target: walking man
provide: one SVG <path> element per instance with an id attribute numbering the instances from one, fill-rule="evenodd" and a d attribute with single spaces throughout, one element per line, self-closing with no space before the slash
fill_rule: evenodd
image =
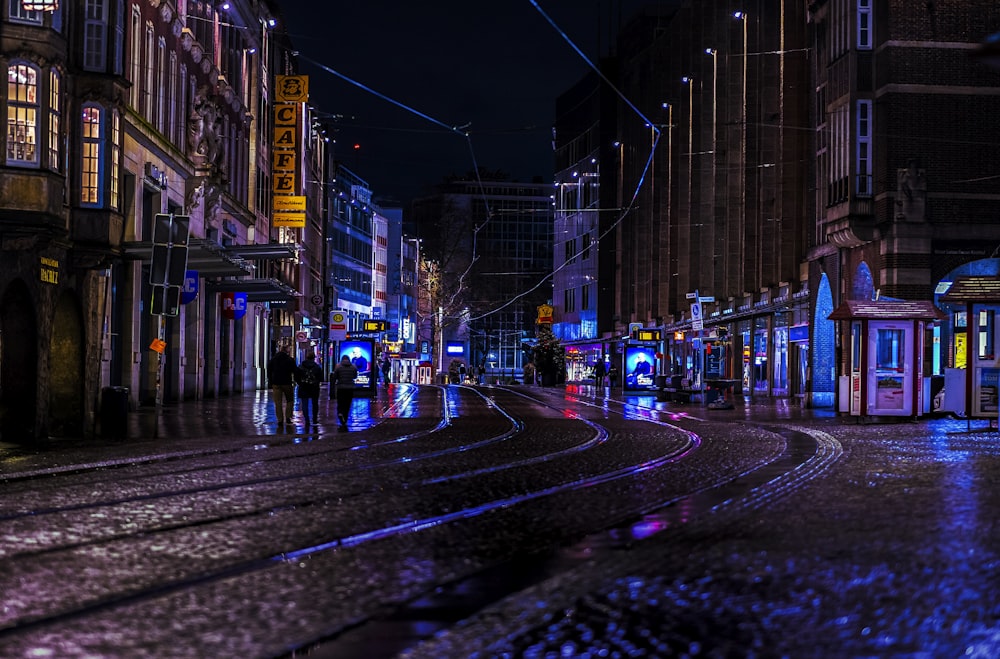
<path id="1" fill-rule="evenodd" d="M 271 387 L 278 427 L 282 427 L 287 422 L 291 423 L 294 406 L 294 376 L 296 369 L 296 364 L 289 354 L 287 345 L 282 345 L 268 363 L 267 368 L 268 385 Z"/>
<path id="2" fill-rule="evenodd" d="M 301 410 L 306 427 L 310 426 L 310 417 L 313 424 L 318 423 L 318 404 L 320 385 L 323 378 L 323 369 L 315 362 L 315 354 L 311 349 L 304 354 L 304 359 L 296 371 L 295 379 L 298 385 L 298 392 Z"/>
<path id="3" fill-rule="evenodd" d="M 351 407 L 353 400 L 354 383 L 359 370 L 352 364 L 350 357 L 344 355 L 339 364 L 335 367 L 332 378 L 331 386 L 336 387 L 337 412 L 340 430 L 346 430 Z"/>

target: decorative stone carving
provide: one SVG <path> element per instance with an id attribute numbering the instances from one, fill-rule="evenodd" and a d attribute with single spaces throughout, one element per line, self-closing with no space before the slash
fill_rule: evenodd
<path id="1" fill-rule="evenodd" d="M 925 176 L 925 170 L 918 168 L 917 161 L 911 160 L 907 168 L 897 170 L 897 190 L 895 202 L 897 208 L 896 221 L 919 222 L 926 222 L 926 196 L 927 188 Z"/>
<path id="2" fill-rule="evenodd" d="M 222 157 L 222 119 L 219 107 L 208 96 L 208 90 L 203 87 L 199 91 L 194 100 L 191 113 L 188 120 L 188 140 L 189 154 L 196 165 L 206 165 L 217 166 Z"/>
<path id="3" fill-rule="evenodd" d="M 189 28 L 181 26 L 180 45 L 185 52 L 190 52 L 192 49 L 195 42 L 193 33 Z"/>

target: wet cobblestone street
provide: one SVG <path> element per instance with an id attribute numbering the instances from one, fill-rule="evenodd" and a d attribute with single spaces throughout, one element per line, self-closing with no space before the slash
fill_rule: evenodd
<path id="1" fill-rule="evenodd" d="M 303 657 L 778 657 L 991 657 L 1000 655 L 1000 528 L 1000 440 L 984 423 L 940 418 L 865 426 L 828 412 L 746 402 L 729 411 L 676 405 L 585 388 L 399 387 L 355 404 L 349 433 L 325 426 L 277 428 L 265 393 L 132 415 L 127 440 L 54 440 L 45 448 L 0 446 L 0 553 L 4 562 L 0 657 L 181 657 L 204 656 Z"/>

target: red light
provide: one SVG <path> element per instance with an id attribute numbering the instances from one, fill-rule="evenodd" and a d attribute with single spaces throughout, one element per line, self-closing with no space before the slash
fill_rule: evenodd
<path id="1" fill-rule="evenodd" d="M 360 150 L 361 146 L 359 143 L 355 143 L 353 147 L 355 151 L 356 150 Z"/>

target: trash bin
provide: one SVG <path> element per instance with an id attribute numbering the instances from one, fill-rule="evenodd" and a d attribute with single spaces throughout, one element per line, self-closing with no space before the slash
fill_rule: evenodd
<path id="1" fill-rule="evenodd" d="M 101 430 L 102 435 L 106 437 L 124 438 L 127 434 L 127 420 L 129 409 L 129 389 L 125 387 L 104 387 L 102 392 L 100 418 Z"/>

